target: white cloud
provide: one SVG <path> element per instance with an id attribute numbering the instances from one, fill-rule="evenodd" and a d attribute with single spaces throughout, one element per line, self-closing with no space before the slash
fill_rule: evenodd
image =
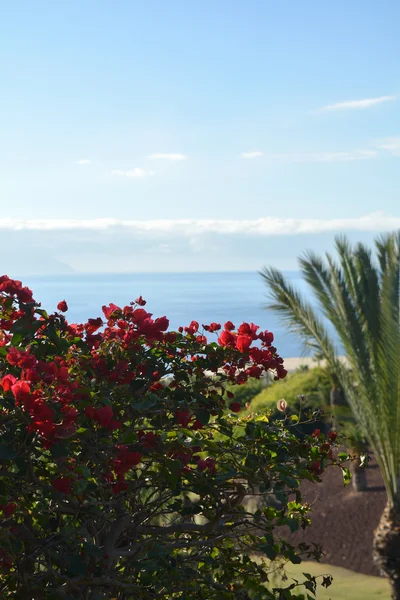
<path id="1" fill-rule="evenodd" d="M 136 168 L 129 170 L 125 171 L 121 170 L 114 170 L 112 171 L 112 175 L 113 175 L 130 178 L 142 178 L 155 173 L 152 171 L 146 172 L 144 169 L 136 167 Z"/>
<path id="2" fill-rule="evenodd" d="M 241 153 L 241 157 L 247 159 L 252 159 L 263 156 L 265 154 L 261 151 L 251 151 L 247 152 Z"/>
<path id="3" fill-rule="evenodd" d="M 377 157 L 377 152 L 374 150 L 355 150 L 353 151 L 331 152 L 301 153 L 275 154 L 267 155 L 267 157 L 275 161 L 282 162 L 311 163 L 347 162 L 352 161 L 371 159 Z"/>
<path id="4" fill-rule="evenodd" d="M 298 219 L 267 217 L 249 220 L 179 219 L 165 219 L 140 221 L 132 220 L 104 219 L 73 219 L 69 220 L 45 219 L 36 219 L 32 220 L 5 218 L 0 218 L 0 230 L 22 231 L 20 230 L 43 231 L 113 230 L 117 232 L 123 230 L 131 235 L 144 235 L 167 236 L 170 242 L 174 237 L 181 238 L 193 238 L 210 234 L 226 235 L 233 234 L 252 236 L 271 236 L 305 234 L 344 231 L 389 231 L 400 228 L 400 217 L 395 217 L 379 212 L 356 218 L 318 219 Z"/>
<path id="5" fill-rule="evenodd" d="M 88 159 L 80 159 L 82 160 L 78 160 L 77 163 L 79 165 L 85 165 L 92 164 L 92 161 Z"/>
<path id="6" fill-rule="evenodd" d="M 147 156 L 151 160 L 160 160 L 179 161 L 186 160 L 187 156 L 183 154 L 179 153 L 157 153 Z"/>
<path id="7" fill-rule="evenodd" d="M 386 138 L 386 139 L 381 141 L 381 142 L 378 146 L 378 148 L 385 150 L 389 152 L 395 156 L 400 156 L 400 137 L 394 137 L 390 138 Z"/>
<path id="8" fill-rule="evenodd" d="M 324 106 L 318 109 L 317 108 L 317 112 L 327 112 L 341 110 L 363 109 L 371 107 L 388 101 L 392 101 L 396 99 L 396 96 L 380 96 L 382 97 L 364 99 L 360 100 L 339 102 L 334 104 Z"/>

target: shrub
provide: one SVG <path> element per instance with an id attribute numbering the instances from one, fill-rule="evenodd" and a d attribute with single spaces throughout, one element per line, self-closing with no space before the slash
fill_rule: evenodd
<path id="1" fill-rule="evenodd" d="M 244 408 L 248 402 L 249 403 L 261 392 L 263 388 L 261 380 L 254 379 L 250 379 L 242 385 L 228 385 L 226 389 L 234 393 L 235 401 L 240 403 L 241 407 Z"/>
<path id="2" fill-rule="evenodd" d="M 288 375 L 284 380 L 276 381 L 256 395 L 253 399 L 249 410 L 260 412 L 271 412 L 273 418 L 281 418 L 281 414 L 277 408 L 277 402 L 283 398 L 287 403 L 286 416 L 297 415 L 302 424 L 296 426 L 296 432 L 310 434 L 316 426 L 327 433 L 331 424 L 331 410 L 329 404 L 329 398 L 331 387 L 331 383 L 328 372 L 320 367 L 307 370 L 302 369 Z"/>
<path id="3" fill-rule="evenodd" d="M 62 300 L 57 313 L 48 315 L 20 282 L 0 277 L 0 364 L 1 388 L 0 497 L 2 524 L 0 532 L 0 588 L 1 598 L 63 600 L 202 598 L 207 599 L 240 598 L 248 591 L 254 598 L 277 598 L 281 592 L 264 590 L 269 571 L 252 558 L 255 553 L 264 553 L 271 561 L 278 557 L 298 563 L 302 556 L 319 555 L 303 546 L 294 548 L 276 533 L 276 526 L 288 525 L 292 529 L 309 524 L 309 505 L 302 503 L 298 485 L 302 479 L 317 481 L 323 469 L 332 462 L 334 441 L 311 435 L 305 444 L 289 433 L 282 423 L 270 423 L 263 415 L 239 418 L 233 411 L 237 409 L 232 393 L 225 390 L 226 385 L 245 383 L 250 378 L 272 369 L 279 378 L 286 374 L 272 342 L 272 334 L 242 323 L 237 332 L 229 321 L 215 343 L 207 341 L 196 322 L 170 333 L 166 317 L 155 319 L 144 308 L 143 298 L 122 309 L 112 304 L 103 307 L 104 318 L 89 319 L 86 324 L 69 324 L 62 313 L 69 307 Z M 271 507 L 251 513 L 244 508 L 243 499 L 257 488 L 262 496 L 273 495 L 281 502 L 281 509 Z M 204 328 L 212 334 L 221 328 L 215 323 Z M 284 598 L 296 598 L 289 585 Z"/>

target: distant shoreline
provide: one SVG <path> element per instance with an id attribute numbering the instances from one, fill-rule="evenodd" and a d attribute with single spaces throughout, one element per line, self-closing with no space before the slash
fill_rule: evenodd
<path id="1" fill-rule="evenodd" d="M 284 358 L 284 366 L 286 370 L 290 373 L 295 371 L 301 367 L 305 366 L 309 368 L 314 368 L 319 366 L 323 368 L 326 364 L 326 360 L 317 360 L 311 357 L 294 357 L 290 358 Z M 345 357 L 339 357 L 340 359 L 345 360 Z"/>

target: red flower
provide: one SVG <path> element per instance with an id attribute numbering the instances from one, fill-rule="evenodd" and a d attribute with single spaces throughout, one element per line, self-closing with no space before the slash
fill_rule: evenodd
<path id="1" fill-rule="evenodd" d="M 0 383 L 0 384 L 5 392 L 10 391 L 12 387 L 15 383 L 17 380 L 13 375 L 9 374 L 3 377 Z"/>
<path id="2" fill-rule="evenodd" d="M 109 426 L 113 417 L 113 411 L 112 407 L 108 405 L 96 410 L 94 419 L 102 426 L 105 427 Z"/>
<path id="3" fill-rule="evenodd" d="M 112 462 L 113 469 L 118 476 L 123 476 L 127 471 L 136 466 L 141 462 L 142 456 L 140 452 L 131 452 L 127 451 L 125 447 L 121 447 L 118 456 Z"/>
<path id="4" fill-rule="evenodd" d="M 192 321 L 189 326 L 184 328 L 184 331 L 188 333 L 188 335 L 193 335 L 198 332 L 199 327 L 199 323 L 196 321 Z"/>
<path id="5" fill-rule="evenodd" d="M 68 309 L 67 301 L 63 300 L 59 302 L 57 306 L 57 309 L 62 312 L 66 312 Z"/>
<path id="6" fill-rule="evenodd" d="M 331 448 L 329 443 L 325 442 L 320 446 L 319 451 L 321 454 L 330 452 Z"/>
<path id="7" fill-rule="evenodd" d="M 257 338 L 257 331 L 259 327 L 253 323 L 249 324 L 247 323 L 243 323 L 239 326 L 238 330 L 238 334 L 245 335 L 251 335 L 253 340 Z"/>
<path id="8" fill-rule="evenodd" d="M 7 518 L 11 516 L 15 512 L 16 508 L 16 504 L 12 502 L 10 502 L 5 505 L 5 506 L 2 507 L 2 511 L 5 517 Z"/>
<path id="9" fill-rule="evenodd" d="M 218 343 L 222 346 L 233 347 L 235 347 L 236 339 L 236 338 L 230 331 L 225 329 L 226 330 L 222 331 L 218 339 Z"/>
<path id="10" fill-rule="evenodd" d="M 229 406 L 229 407 L 231 411 L 236 413 L 240 412 L 241 408 L 241 404 L 238 402 L 231 402 Z"/>
<path id="11" fill-rule="evenodd" d="M 30 385 L 25 381 L 17 381 L 13 386 L 12 384 L 11 390 L 14 396 L 16 401 L 19 403 L 23 402 L 29 399 L 31 395 Z"/>
<path id="12" fill-rule="evenodd" d="M 159 436 L 150 431 L 148 432 L 139 431 L 138 434 L 138 438 L 143 447 L 148 449 L 152 449 L 156 447 L 159 439 Z"/>
<path id="13" fill-rule="evenodd" d="M 155 327 L 158 331 L 165 331 L 168 329 L 169 325 L 169 321 L 166 316 L 162 316 L 164 317 L 157 318 L 154 323 Z"/>
<path id="14" fill-rule="evenodd" d="M 95 419 L 96 411 L 93 406 L 88 406 L 87 408 L 86 406 L 85 412 L 86 416 L 90 419 L 93 420 Z"/>
<path id="15" fill-rule="evenodd" d="M 121 426 L 121 424 L 113 419 L 114 414 L 111 406 L 107 405 L 100 408 L 96 410 L 92 405 L 85 408 L 85 413 L 88 418 L 97 422 L 102 426 L 107 428 L 111 430 L 119 429 Z"/>
<path id="16" fill-rule="evenodd" d="M 96 331 L 103 325 L 103 321 L 99 316 L 98 318 L 94 319 L 89 318 L 87 323 L 85 326 L 86 331 L 90 334 L 92 334 Z"/>
<path id="17" fill-rule="evenodd" d="M 273 333 L 266 330 L 267 331 L 261 332 L 260 331 L 259 338 L 265 345 L 269 346 L 273 343 L 274 337 Z"/>
<path id="18" fill-rule="evenodd" d="M 315 429 L 312 434 L 312 437 L 317 438 L 319 438 L 321 434 L 321 433 L 320 429 Z"/>
<path id="19" fill-rule="evenodd" d="M 116 305 L 112 303 L 110 303 L 108 307 L 106 306 L 102 306 L 102 310 L 105 317 L 108 321 L 114 314 L 116 312 L 121 312 L 121 308 Z"/>
<path id="20" fill-rule="evenodd" d="M 250 377 L 258 379 L 260 379 L 260 378 L 262 374 L 262 368 L 258 366 L 254 365 L 252 366 L 246 370 L 246 372 L 249 376 Z"/>
<path id="21" fill-rule="evenodd" d="M 287 374 L 287 370 L 282 367 L 279 365 L 278 364 L 277 371 L 277 375 L 278 379 L 283 379 L 285 378 Z"/>
<path id="22" fill-rule="evenodd" d="M 213 322 L 209 325 L 203 325 L 203 328 L 207 331 L 212 332 L 210 333 L 215 332 L 221 329 L 221 325 L 215 322 Z"/>
<path id="23" fill-rule="evenodd" d="M 200 471 L 204 471 L 208 469 L 210 473 L 215 474 L 216 470 L 216 463 L 215 459 L 211 457 L 207 457 L 206 459 L 200 459 L 197 464 L 197 469 Z"/>
<path id="24" fill-rule="evenodd" d="M 52 481 L 52 487 L 58 492 L 65 494 L 69 494 L 71 491 L 71 478 L 67 477 L 58 477 Z"/>
<path id="25" fill-rule="evenodd" d="M 143 296 L 139 296 L 135 301 L 135 305 L 136 304 L 140 306 L 142 306 L 146 305 L 146 301 L 141 297 Z"/>
<path id="26" fill-rule="evenodd" d="M 337 433 L 336 431 L 332 431 L 328 433 L 328 438 L 330 441 L 331 442 L 335 442 L 335 441 L 337 437 Z"/>
<path id="27" fill-rule="evenodd" d="M 249 348 L 250 347 L 252 342 L 252 338 L 251 335 L 238 335 L 236 341 L 236 346 L 240 352 L 246 352 Z"/>
<path id="28" fill-rule="evenodd" d="M 20 359 L 21 355 L 20 351 L 16 348 L 14 347 L 10 347 L 7 354 L 6 359 L 10 365 L 15 366 L 17 366 Z"/>
<path id="29" fill-rule="evenodd" d="M 235 328 L 234 324 L 230 321 L 227 321 L 224 325 L 224 329 L 228 331 L 231 331 L 235 329 Z"/>
<path id="30" fill-rule="evenodd" d="M 315 473 L 319 475 L 323 472 L 320 461 L 313 461 L 310 466 L 310 470 Z"/>
<path id="31" fill-rule="evenodd" d="M 113 495 L 117 495 L 128 488 L 128 485 L 123 481 L 119 481 L 113 485 L 113 490 L 112 488 Z"/>
<path id="32" fill-rule="evenodd" d="M 175 411 L 175 416 L 177 423 L 183 427 L 187 427 L 190 422 L 192 418 L 192 416 L 190 415 L 188 410 L 184 410 L 180 411 Z"/>

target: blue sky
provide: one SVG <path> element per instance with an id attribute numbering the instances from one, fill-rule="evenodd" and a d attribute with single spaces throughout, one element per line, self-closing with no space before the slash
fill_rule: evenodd
<path id="1" fill-rule="evenodd" d="M 45 254 L 78 270 L 102 270 L 109 270 L 206 269 L 213 256 L 219 269 L 231 268 L 232 247 L 247 249 L 241 267 L 258 269 L 259 263 L 273 260 L 272 250 L 260 258 L 260 235 L 251 228 L 239 240 L 242 220 L 294 219 L 298 225 L 288 233 L 288 222 L 264 226 L 265 247 L 289 245 L 293 252 L 280 266 L 293 267 L 301 235 L 310 247 L 322 232 L 337 233 L 339 220 L 352 235 L 374 229 L 372 216 L 367 227 L 358 219 L 380 211 L 378 230 L 398 226 L 400 146 L 400 4 L 396 1 L 335 1 L 204 0 L 200 2 L 172 0 L 137 0 L 45 2 L 40 0 L 3 3 L 0 13 L 0 52 L 2 93 L 0 97 L 0 228 L 24 250 L 41 259 Z M 197 221 L 231 221 L 229 252 L 218 228 Z M 190 219 L 182 239 L 175 223 L 152 227 L 151 221 Z M 126 221 L 148 221 L 146 241 L 136 226 L 126 230 Z M 98 229 L 87 223 L 95 219 L 115 219 L 119 223 Z M 131 260 L 121 240 L 121 226 L 129 242 Z M 301 233 L 306 219 L 316 219 L 314 226 Z M 29 227 L 30 236 L 19 236 L 18 230 Z M 75 221 L 60 229 L 60 219 Z M 79 253 L 72 251 L 76 237 Z M 109 260 L 111 246 L 115 257 Z"/>

